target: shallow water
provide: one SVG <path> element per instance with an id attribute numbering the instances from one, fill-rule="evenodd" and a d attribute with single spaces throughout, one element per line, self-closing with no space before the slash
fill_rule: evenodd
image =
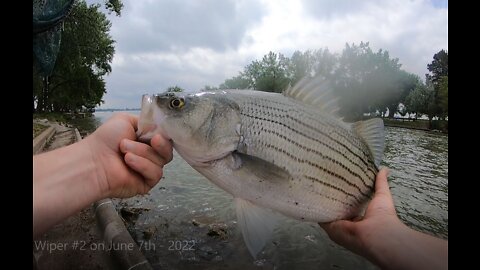
<path id="1" fill-rule="evenodd" d="M 273 239 L 258 256 L 256 260 L 252 259 L 243 241 L 242 235 L 236 225 L 236 219 L 231 196 L 215 186 L 188 165 L 175 153 L 173 161 L 165 166 L 164 179 L 151 190 L 150 194 L 122 200 L 116 200 L 117 208 L 147 208 L 137 219 L 128 223 L 128 228 L 155 269 L 348 269 L 376 269 L 372 264 L 331 241 L 317 224 L 301 222 L 285 218 L 274 232 Z M 438 133 L 386 127 L 386 147 L 383 165 L 390 168 L 389 180 L 397 211 L 401 219 L 411 227 L 443 238 L 448 239 L 448 136 Z M 94 122 L 101 123 L 111 116 L 112 112 L 96 112 Z M 130 113 L 139 114 L 139 110 Z"/>

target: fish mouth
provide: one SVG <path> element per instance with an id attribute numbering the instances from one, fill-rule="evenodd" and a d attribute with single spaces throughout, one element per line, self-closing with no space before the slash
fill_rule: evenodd
<path id="1" fill-rule="evenodd" d="M 137 138 L 140 141 L 148 143 L 155 134 L 159 133 L 167 139 L 169 139 L 166 134 L 157 123 L 161 123 L 165 116 L 159 109 L 155 110 L 155 96 L 144 94 L 142 98 L 141 110 L 138 122 L 138 128 L 136 132 Z"/>

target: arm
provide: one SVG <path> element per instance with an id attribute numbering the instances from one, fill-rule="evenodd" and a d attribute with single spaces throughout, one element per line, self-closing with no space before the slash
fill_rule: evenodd
<path id="1" fill-rule="evenodd" d="M 136 141 L 137 116 L 120 114 L 113 117 L 101 126 L 93 133 L 80 142 L 45 153 L 33 156 L 33 177 L 34 237 L 42 234 L 50 227 L 98 200 L 109 197 L 129 197 L 139 194 L 144 194 L 157 184 L 163 174 L 163 166 L 172 159 L 172 145 L 158 134 L 151 139 L 151 146 Z"/>
<path id="2" fill-rule="evenodd" d="M 427 234 L 416 231 L 403 224 L 397 216 L 387 180 L 387 170 L 383 169 L 377 174 L 375 196 L 369 204 L 364 217 L 359 220 L 341 220 L 329 223 L 320 224 L 332 240 L 358 254 L 365 257 L 383 269 L 448 269 L 448 241 L 431 236 Z"/>

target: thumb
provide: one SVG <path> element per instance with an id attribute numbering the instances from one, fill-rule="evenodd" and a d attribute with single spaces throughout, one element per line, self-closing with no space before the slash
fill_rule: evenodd
<path id="1" fill-rule="evenodd" d="M 319 224 L 327 233 L 330 238 L 334 241 L 342 245 L 346 243 L 352 242 L 352 238 L 356 237 L 355 225 L 354 222 L 347 220 L 339 220 L 334 222 L 326 223 L 319 223 Z"/>
<path id="2" fill-rule="evenodd" d="M 387 197 L 391 197 L 391 195 L 388 183 L 387 177 L 389 173 L 389 170 L 386 168 L 382 168 L 377 174 L 375 184 L 375 193 L 378 194 L 383 194 L 389 196 Z"/>

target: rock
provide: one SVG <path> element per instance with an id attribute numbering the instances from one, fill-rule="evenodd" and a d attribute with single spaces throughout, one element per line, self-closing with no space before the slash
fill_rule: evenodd
<path id="1" fill-rule="evenodd" d="M 149 211 L 151 209 L 147 208 L 132 208 L 122 207 L 120 211 L 121 217 L 128 222 L 135 222 L 139 215 L 140 214 L 145 211 Z"/>
<path id="2" fill-rule="evenodd" d="M 227 239 L 227 225 L 223 223 L 217 223 L 213 224 L 210 224 L 209 226 L 209 230 L 207 234 L 209 236 L 213 237 L 217 237 L 223 240 Z"/>
<path id="3" fill-rule="evenodd" d="M 149 239 L 153 236 L 157 229 L 155 226 L 151 226 L 149 227 L 143 231 L 143 235 L 144 239 L 148 240 Z"/>
<path id="4" fill-rule="evenodd" d="M 193 218 L 192 223 L 194 226 L 198 226 L 203 225 L 197 221 L 194 219 Z"/>
<path id="5" fill-rule="evenodd" d="M 215 222 L 214 218 L 207 216 L 197 216 L 190 222 L 195 226 L 200 227 L 204 227 Z"/>
<path id="6" fill-rule="evenodd" d="M 212 247 L 205 245 L 204 245 L 200 247 L 196 253 L 202 258 L 208 261 L 211 261 L 218 256 L 218 252 L 213 249 Z"/>

